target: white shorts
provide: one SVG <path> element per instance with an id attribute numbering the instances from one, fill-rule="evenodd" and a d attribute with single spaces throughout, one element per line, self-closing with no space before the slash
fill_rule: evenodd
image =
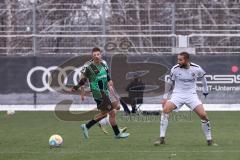
<path id="1" fill-rule="evenodd" d="M 199 99 L 197 94 L 195 93 L 189 94 L 185 94 L 173 93 L 169 101 L 175 104 L 177 108 L 175 109 L 178 110 L 184 105 L 184 104 L 190 108 L 192 110 L 194 110 L 198 105 L 202 104 L 201 100 Z"/>

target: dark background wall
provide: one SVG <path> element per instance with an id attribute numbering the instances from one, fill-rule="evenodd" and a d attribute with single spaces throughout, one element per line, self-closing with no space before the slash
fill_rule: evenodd
<path id="1" fill-rule="evenodd" d="M 51 92 L 47 90 L 40 92 L 32 90 L 27 82 L 27 75 L 31 69 L 37 66 L 41 66 L 47 68 L 51 66 L 59 66 L 64 67 L 72 65 L 78 67 L 84 64 L 85 61 L 91 58 L 89 56 L 75 57 L 64 56 L 56 57 L 48 57 L 0 57 L 0 104 L 31 104 L 35 103 L 40 104 L 53 104 L 64 98 L 68 98 L 75 99 L 75 103 L 79 103 L 78 96 L 70 94 L 57 92 Z M 138 55 L 109 55 L 104 57 L 108 63 L 111 70 L 112 77 L 115 82 L 116 90 L 120 96 L 126 96 L 127 94 L 125 88 L 137 71 L 137 75 L 141 75 L 142 80 L 147 86 L 148 91 L 144 92 L 144 103 L 159 103 L 159 99 L 160 99 L 164 90 L 163 83 L 165 75 L 168 74 L 171 68 L 176 62 L 176 56 Z M 209 97 L 205 100 L 205 103 L 221 104 L 233 104 L 240 103 L 240 77 L 238 67 L 240 67 L 240 56 L 192 56 L 192 62 L 199 64 L 207 73 L 207 78 L 209 82 L 210 90 Z M 37 71 L 32 74 L 31 79 L 32 84 L 37 87 L 42 87 L 43 85 L 42 79 L 43 73 L 42 71 Z M 70 73 L 67 84 L 73 84 L 72 75 Z M 91 103 L 91 97 L 85 103 Z M 158 89 L 150 88 L 155 85 Z M 201 87 L 201 83 L 197 86 Z M 199 92 L 202 89 L 198 88 Z M 147 74 L 143 72 L 148 71 Z"/>

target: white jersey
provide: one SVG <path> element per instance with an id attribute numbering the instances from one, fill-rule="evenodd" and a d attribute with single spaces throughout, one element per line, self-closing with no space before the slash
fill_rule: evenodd
<path id="1" fill-rule="evenodd" d="M 192 93 L 196 93 L 196 82 L 198 78 L 202 78 L 205 74 L 206 73 L 199 65 L 192 63 L 190 63 L 190 67 L 188 69 L 182 68 L 180 68 L 180 66 L 178 64 L 174 66 L 173 67 L 171 70 L 171 74 L 170 76 L 172 81 L 176 82 L 175 83 L 173 91 L 173 93 L 179 93 L 183 94 Z"/>

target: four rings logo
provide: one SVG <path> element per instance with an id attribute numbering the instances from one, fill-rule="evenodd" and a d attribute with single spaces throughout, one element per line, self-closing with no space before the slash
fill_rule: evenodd
<path id="1" fill-rule="evenodd" d="M 66 85 L 68 81 L 68 78 L 67 71 L 71 71 L 74 72 L 73 77 L 73 82 L 75 86 L 78 82 L 78 79 L 81 74 L 80 72 L 82 67 L 78 68 L 72 66 L 68 66 L 63 68 L 56 66 L 51 66 L 47 68 L 46 68 L 42 66 L 37 66 L 35 67 L 34 67 L 28 72 L 27 77 L 27 83 L 30 88 L 34 91 L 38 92 L 42 92 L 48 90 L 54 92 L 61 90 L 68 91 L 70 90 Z M 35 72 L 40 72 L 38 71 L 42 71 L 42 79 L 41 77 L 42 82 L 42 86 L 40 87 L 35 86 L 32 81 L 32 77 Z M 58 86 L 53 88 L 51 85 L 52 81 L 52 73 L 53 71 L 57 71 L 59 72 L 57 75 L 57 80 Z"/>
<path id="2" fill-rule="evenodd" d="M 127 56 L 122 54 L 118 55 L 118 54 L 111 57 L 110 64 L 110 73 L 115 85 L 114 86 L 117 93 L 121 96 L 128 96 L 129 94 L 126 88 L 131 84 L 135 83 L 136 79 L 141 82 L 145 85 L 144 91 L 140 90 L 135 92 L 141 93 L 144 92 L 144 96 L 147 97 L 158 96 L 164 93 L 165 81 L 161 78 L 167 71 L 166 67 L 160 63 L 148 62 L 149 61 L 139 62 L 129 62 Z M 68 60 L 58 66 L 52 66 L 48 67 L 38 66 L 31 68 L 27 74 L 27 84 L 33 91 L 38 92 L 50 91 L 55 92 L 69 92 L 72 85 L 77 85 L 80 76 L 80 72 L 82 69 L 82 65 L 92 57 L 90 56 L 79 56 Z M 128 78 L 128 75 L 136 75 L 130 78 Z M 37 81 L 33 81 L 37 78 L 38 77 Z"/>

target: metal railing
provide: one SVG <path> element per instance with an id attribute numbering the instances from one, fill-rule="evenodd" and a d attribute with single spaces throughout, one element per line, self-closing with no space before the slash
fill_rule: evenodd
<path id="1" fill-rule="evenodd" d="M 209 54 L 213 53 L 222 54 L 234 54 L 239 52 L 240 40 L 239 42 L 240 24 L 239 12 L 240 4 L 231 2 L 227 3 L 214 2 L 208 3 L 160 3 L 157 1 L 149 0 L 144 3 L 133 1 L 126 3 L 103 3 L 98 0 L 95 4 L 65 3 L 38 3 L 16 4 L 0 4 L 0 54 L 14 55 L 18 54 L 23 55 L 58 54 L 77 54 L 88 53 L 93 46 L 99 46 L 106 52 L 143 53 L 172 54 L 172 48 L 176 47 L 176 35 L 189 35 L 189 47 L 195 47 L 197 54 Z"/>

